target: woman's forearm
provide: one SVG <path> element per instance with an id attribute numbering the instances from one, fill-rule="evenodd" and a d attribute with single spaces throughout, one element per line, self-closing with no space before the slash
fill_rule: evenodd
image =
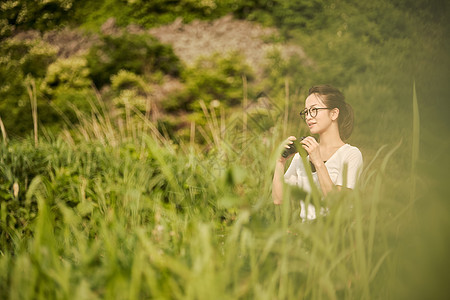
<path id="1" fill-rule="evenodd" d="M 279 160 L 276 162 L 273 181 L 272 188 L 272 196 L 274 204 L 278 204 L 277 205 L 281 204 L 283 196 L 283 185 L 284 177 L 283 179 L 285 162 Z"/>
<path id="2" fill-rule="evenodd" d="M 323 164 L 315 165 L 315 166 L 318 178 L 323 195 L 325 196 L 335 188 L 335 186 L 331 179 L 327 169 L 324 162 Z"/>

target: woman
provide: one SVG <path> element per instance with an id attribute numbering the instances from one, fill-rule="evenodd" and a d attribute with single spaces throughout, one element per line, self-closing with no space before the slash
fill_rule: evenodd
<path id="1" fill-rule="evenodd" d="M 318 134 L 320 142 L 316 141 L 314 137 L 308 136 L 300 141 L 301 147 L 306 150 L 313 174 L 313 178 L 315 183 L 325 195 L 334 189 L 341 189 L 345 183 L 346 188 L 353 189 L 355 185 L 362 167 L 362 155 L 359 149 L 343 142 L 351 135 L 353 127 L 353 111 L 350 105 L 346 102 L 343 94 L 337 89 L 329 85 L 319 85 L 311 88 L 305 102 L 305 108 L 300 114 L 310 129 L 311 134 Z M 287 184 L 297 185 L 310 193 L 311 187 L 300 155 L 296 153 L 287 171 L 283 176 L 286 161 L 294 154 L 287 157 L 280 157 L 277 161 L 274 174 L 272 189 L 272 193 L 274 204 L 281 204 L 283 193 L 283 179 Z M 313 206 L 309 206 L 307 219 L 315 219 L 315 211 Z M 297 139 L 291 135 L 287 140 L 286 149 Z M 301 217 L 306 218 L 304 202 L 301 200 Z M 347 178 L 343 178 L 345 165 L 347 168 Z"/>

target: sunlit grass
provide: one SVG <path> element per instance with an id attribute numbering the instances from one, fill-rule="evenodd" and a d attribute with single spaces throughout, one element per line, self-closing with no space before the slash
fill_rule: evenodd
<path id="1" fill-rule="evenodd" d="M 57 137 L 41 137 L 38 145 L 32 140 L 2 142 L 0 155 L 1 175 L 0 298 L 5 299 L 383 299 L 394 299 L 402 293 L 395 289 L 402 284 L 398 267 L 404 264 L 397 243 L 412 215 L 412 206 L 416 198 L 415 189 L 416 168 L 404 171 L 405 179 L 393 179 L 389 173 L 389 163 L 398 151 L 411 156 L 411 149 L 401 149 L 401 143 L 381 148 L 371 161 L 367 161 L 361 181 L 354 191 L 335 192 L 323 199 L 317 194 L 308 197 L 308 201 L 329 207 L 329 214 L 309 223 L 299 219 L 299 197 L 304 195 L 302 191 L 287 186 L 283 206 L 273 207 L 270 195 L 274 159 L 285 129 L 276 122 L 270 132 L 253 128 L 249 122 L 243 127 L 242 117 L 222 119 L 213 109 L 205 106 L 204 111 L 207 122 L 203 132 L 211 142 L 206 148 L 187 142 L 174 143 L 168 140 L 137 112 L 130 110 L 130 118 L 123 126 L 100 110 L 91 116 L 80 116 L 81 124 Z M 418 158 L 418 111 L 414 108 L 412 166 Z M 394 193 L 387 188 L 386 181 L 406 179 L 409 183 Z M 20 192 L 15 196 L 10 188 L 14 182 L 19 182 Z M 244 127 L 247 141 L 240 140 Z"/>

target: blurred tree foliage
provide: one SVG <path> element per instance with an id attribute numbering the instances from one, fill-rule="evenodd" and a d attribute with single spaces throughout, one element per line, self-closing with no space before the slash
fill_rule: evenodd
<path id="1" fill-rule="evenodd" d="M 36 80 L 40 121 L 48 124 L 61 122 L 60 113 L 65 113 L 70 121 L 75 121 L 75 113 L 69 114 L 69 108 L 88 109 L 87 101 L 94 95 L 89 89 L 92 80 L 98 88 L 110 86 L 111 78 L 123 70 L 147 83 L 166 74 L 180 78 L 186 88 L 160 104 L 170 113 L 199 111 L 199 99 L 208 103 L 216 99 L 228 105 L 238 104 L 242 96 L 242 75 L 246 75 L 251 86 L 253 73 L 238 57 L 222 58 L 218 56 L 204 59 L 191 68 L 185 68 L 169 47 L 144 34 L 130 34 L 100 35 L 100 41 L 91 48 L 84 58 L 57 59 L 56 49 L 42 42 L 18 41 L 6 38 L 21 30 L 34 29 L 45 31 L 67 25 L 100 31 L 100 27 L 109 17 L 114 17 L 118 25 L 123 27 L 133 23 L 148 27 L 169 23 L 181 17 L 185 23 L 197 19 L 213 19 L 232 12 L 236 17 L 256 21 L 281 28 L 282 39 L 301 44 L 312 63 L 308 64 L 300 58 L 285 58 L 275 51 L 268 54 L 268 63 L 261 82 L 255 87 L 249 86 L 249 93 L 253 90 L 264 90 L 275 98 L 283 98 L 286 77 L 296 94 L 304 93 L 309 86 L 319 83 L 331 83 L 343 89 L 356 111 L 360 125 L 359 142 L 375 143 L 368 138 L 373 130 L 387 130 L 386 124 L 396 122 L 407 125 L 409 111 L 402 109 L 410 105 L 412 83 L 414 79 L 437 99 L 443 96 L 431 86 L 445 82 L 445 76 L 438 76 L 430 70 L 438 68 L 443 75 L 448 62 L 446 35 L 448 31 L 448 4 L 438 0 L 378 0 L 369 2 L 352 0 L 201 0 L 158 0 L 154 1 L 126 0 L 75 1 L 69 0 L 37 1 L 8 1 L 0 3 L 0 47 L 1 61 L 0 78 L 3 84 L 0 90 L 0 114 L 10 135 L 23 134 L 32 128 L 26 78 Z M 106 100 L 116 99 L 127 86 L 125 81 L 115 86 L 113 95 L 104 95 Z M 381 116 L 370 112 L 381 111 L 387 100 L 391 108 Z M 132 88 L 140 96 L 146 97 L 142 91 Z M 291 101 L 291 105 L 299 105 L 298 101 Z"/>
<path id="2" fill-rule="evenodd" d="M 295 29 L 300 29 L 309 31 L 326 28 L 333 24 L 332 20 L 342 13 L 349 15 L 353 11 L 370 21 L 385 21 L 384 14 L 388 8 L 400 17 L 380 26 L 381 30 L 391 34 L 390 30 L 394 30 L 394 35 L 403 29 L 401 24 L 404 13 L 414 15 L 423 18 L 442 19 L 446 17 L 449 3 L 439 0 L 394 0 L 390 1 L 380 0 L 375 1 L 337 0 L 332 1 L 320 0 L 155 0 L 151 1 L 137 0 L 103 0 L 95 1 L 77 0 L 51 0 L 45 1 L 31 0 L 5 0 L 0 6 L 0 36 L 15 29 L 37 29 L 43 31 L 66 25 L 78 26 L 93 23 L 100 25 L 110 17 L 115 17 L 121 27 L 132 23 L 150 27 L 169 23 L 180 17 L 186 22 L 198 19 L 214 19 L 232 12 L 236 17 L 257 21 L 270 26 L 274 25 L 283 29 L 286 34 Z M 347 6 L 345 10 L 336 9 L 343 6 Z M 330 14 L 329 8 L 336 11 Z M 364 30 L 368 27 L 362 26 L 360 30 Z"/>
<path id="3" fill-rule="evenodd" d="M 111 78 L 111 87 L 117 96 L 113 100 L 116 111 L 115 115 L 120 114 L 125 117 L 128 109 L 133 108 L 138 110 L 144 114 L 150 112 L 151 108 L 150 104 L 151 104 L 150 94 L 151 90 L 143 77 L 135 74 L 135 73 L 124 70 L 120 70 L 117 75 L 113 75 Z"/>
<path id="4" fill-rule="evenodd" d="M 274 25 L 287 30 L 285 32 L 294 27 L 305 29 L 323 27 L 326 23 L 326 16 L 322 14 L 326 1 L 322 0 L 192 0 L 154 0 L 150 1 L 136 0 L 107 0 L 91 1 L 57 0 L 43 1 L 7 0 L 0 7 L 0 18 L 8 21 L 0 25 L 4 32 L 8 32 L 12 29 L 37 29 L 43 31 L 66 25 L 95 24 L 87 27 L 97 27 L 111 17 L 115 18 L 120 26 L 125 26 L 132 23 L 141 25 L 145 27 L 152 27 L 163 24 L 168 24 L 181 17 L 185 23 L 196 19 L 209 20 L 217 18 L 230 13 L 234 14 L 238 17 L 260 22 L 269 25 Z"/>
<path id="5" fill-rule="evenodd" d="M 109 18 L 114 17 L 119 26 L 125 26 L 131 24 L 137 24 L 147 28 L 170 23 L 174 21 L 178 18 L 182 18 L 186 23 L 197 19 L 206 20 L 212 20 L 232 12 L 238 5 L 239 1 L 235 0 L 154 0 L 150 1 L 138 0 L 100 0 L 98 1 L 81 1 L 75 4 L 73 21 L 77 24 L 95 31 Z"/>
<path id="6" fill-rule="evenodd" d="M 62 117 L 71 123 L 76 123 L 77 119 L 77 111 L 85 112 L 90 110 L 92 101 L 95 97 L 94 92 L 91 87 L 92 80 L 89 77 L 89 70 L 87 66 L 87 60 L 83 57 L 71 57 L 66 59 L 62 58 L 57 60 L 48 67 L 46 75 L 41 83 L 40 90 L 43 96 L 53 108 L 51 111 L 54 119 L 59 121 Z"/>
<path id="7" fill-rule="evenodd" d="M 243 77 L 245 76 L 248 82 L 253 81 L 254 75 L 252 70 L 245 62 L 245 58 L 237 53 L 230 53 L 225 56 L 217 53 L 209 57 L 203 57 L 199 59 L 194 66 L 186 68 L 182 74 L 182 78 L 185 84 L 185 89 L 181 91 L 168 100 L 163 103 L 164 107 L 167 111 L 175 111 L 181 109 L 188 111 L 201 111 L 199 101 L 203 101 L 208 105 L 213 100 L 220 100 L 225 107 L 229 107 L 240 103 L 243 95 Z"/>
<path id="8" fill-rule="evenodd" d="M 269 26 L 276 26 L 283 30 L 284 34 L 288 36 L 291 30 L 296 29 L 306 30 L 310 31 L 314 29 L 324 28 L 327 24 L 327 16 L 324 12 L 324 7 L 327 1 L 321 0 L 243 0 L 235 2 L 237 7 L 234 13 L 237 17 L 257 21 Z"/>
<path id="9" fill-rule="evenodd" d="M 21 134 L 28 132 L 33 128 L 32 123 L 31 114 L 30 97 L 27 90 L 27 86 L 33 78 L 42 78 L 46 73 L 47 66 L 56 60 L 57 50 L 53 47 L 40 40 L 26 41 L 22 41 L 11 39 L 5 41 L 0 44 L 0 82 L 2 82 L 0 90 L 0 114 L 10 136 Z M 38 111 L 46 104 L 40 97 L 38 104 Z M 47 110 L 43 110 L 44 115 Z"/>
<path id="10" fill-rule="evenodd" d="M 0 20 L 6 20 L 7 22 L 3 21 L 0 25 L 3 28 L 11 27 L 11 29 L 27 29 L 48 30 L 68 23 L 75 0 L 49 0 L 45 1 L 33 0 L 23 0 L 19 1 L 15 0 L 5 0 L 0 5 Z"/>
<path id="11" fill-rule="evenodd" d="M 119 70 L 126 70 L 141 75 L 147 73 L 161 72 L 173 76 L 178 76 L 181 70 L 181 62 L 175 54 L 170 46 L 164 45 L 148 35 L 142 35 L 125 33 L 117 36 L 106 35 L 102 36 L 100 43 L 92 47 L 86 57 L 90 71 L 90 75 L 97 87 L 101 87 L 110 82 L 110 77 L 118 73 Z"/>
<path id="12" fill-rule="evenodd" d="M 187 122 L 195 121 L 197 125 L 205 125 L 206 121 L 203 111 L 204 108 L 216 110 L 223 109 L 228 110 L 241 104 L 244 92 L 243 87 L 244 78 L 251 85 L 255 77 L 254 72 L 246 62 L 244 57 L 238 53 L 232 52 L 225 55 L 217 53 L 207 57 L 200 57 L 194 65 L 185 68 L 181 74 L 181 79 L 184 86 L 183 88 L 169 95 L 165 100 L 161 102 L 161 108 L 166 114 L 160 120 L 161 124 L 173 139 L 188 138 L 190 133 L 186 125 L 191 124 Z M 248 94 L 252 93 L 249 86 Z M 179 117 L 180 114 L 185 116 L 182 118 Z"/>
<path id="13" fill-rule="evenodd" d="M 127 14 L 130 18 L 132 22 L 148 27 L 152 27 L 161 24 L 166 24 L 172 22 L 177 18 L 181 17 L 186 23 L 196 19 L 213 19 L 224 15 L 230 12 L 233 6 L 238 1 L 232 0 L 156 0 L 152 1 L 136 0 L 122 0 L 122 2 L 126 2 Z M 130 20 L 125 20 L 127 24 Z"/>

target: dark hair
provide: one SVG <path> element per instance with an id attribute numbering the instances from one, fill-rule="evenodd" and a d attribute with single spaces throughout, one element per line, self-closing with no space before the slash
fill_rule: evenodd
<path id="1" fill-rule="evenodd" d="M 310 88 L 308 95 L 315 94 L 321 99 L 328 108 L 338 108 L 339 110 L 338 123 L 339 133 L 342 140 L 345 140 L 349 138 L 353 130 L 354 116 L 352 107 L 346 102 L 343 94 L 336 88 L 330 85 L 319 85 Z"/>

